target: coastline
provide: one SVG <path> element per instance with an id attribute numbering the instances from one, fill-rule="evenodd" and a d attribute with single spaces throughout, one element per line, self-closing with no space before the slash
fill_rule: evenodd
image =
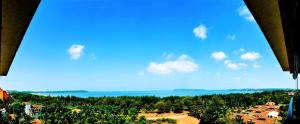
<path id="1" fill-rule="evenodd" d="M 223 94 L 221 95 L 230 94 L 242 94 L 253 93 L 262 92 L 265 90 L 158 90 L 156 91 L 96 91 L 76 92 L 66 92 L 68 91 L 62 92 L 31 92 L 29 93 L 34 94 L 46 96 L 74 96 L 82 98 L 93 97 L 112 97 L 131 96 L 154 96 L 159 97 L 178 96 L 199 96 L 208 95 Z"/>

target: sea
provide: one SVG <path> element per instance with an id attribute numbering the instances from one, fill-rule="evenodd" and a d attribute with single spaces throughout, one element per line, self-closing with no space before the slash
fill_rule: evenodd
<path id="1" fill-rule="evenodd" d="M 49 96 L 73 96 L 85 98 L 90 97 L 102 97 L 106 96 L 109 97 L 128 96 L 155 96 L 159 97 L 176 96 L 200 96 L 204 95 L 221 94 L 226 94 L 239 93 L 243 94 L 250 93 L 261 92 L 264 90 L 154 90 L 150 91 L 94 91 L 74 92 L 37 92 L 32 94 L 35 94 Z"/>

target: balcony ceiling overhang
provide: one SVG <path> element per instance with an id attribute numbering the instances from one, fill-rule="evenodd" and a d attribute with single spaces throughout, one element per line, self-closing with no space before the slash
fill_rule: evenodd
<path id="1" fill-rule="evenodd" d="M 37 8 L 40 2 L 40 0 L 1 0 L 1 4 L 2 8 L 1 13 L 1 32 L 0 57 L 0 75 L 2 76 L 6 76 L 12 63 L 18 49 L 24 36 L 26 31 Z"/>
<path id="2" fill-rule="evenodd" d="M 300 20 L 299 21 L 300 13 L 300 2 L 297 0 L 244 0 L 244 1 L 252 14 L 266 38 L 283 70 L 285 71 L 289 71 L 294 74 L 295 70 L 298 75 L 299 71 L 299 51 L 300 47 L 299 45 L 300 33 L 297 29 L 299 30 L 299 26 Z"/>
<path id="3" fill-rule="evenodd" d="M 277 0 L 244 0 L 244 1 L 252 14 L 253 15 L 261 30 L 265 36 L 275 55 L 281 66 L 284 71 L 286 71 L 290 70 L 286 46 L 284 36 L 281 18 L 280 13 L 279 5 Z"/>
<path id="4" fill-rule="evenodd" d="M 295 66 L 295 64 L 299 64 L 299 53 L 300 48 L 299 44 L 300 34 L 299 27 L 300 19 L 299 21 L 300 14 L 299 7 L 300 2 L 297 0 L 244 0 L 245 3 L 254 17 L 260 28 L 266 38 L 283 70 L 285 71 L 289 71 L 293 74 L 295 70 L 299 70 L 299 66 Z M 298 28 L 298 33 L 297 31 Z"/>

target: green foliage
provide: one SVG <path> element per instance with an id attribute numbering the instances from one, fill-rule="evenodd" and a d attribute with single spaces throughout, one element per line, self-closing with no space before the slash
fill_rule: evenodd
<path id="1" fill-rule="evenodd" d="M 156 120 L 148 120 L 147 119 L 146 124 L 151 124 L 155 123 L 160 124 L 164 123 L 173 124 L 177 124 L 177 121 L 175 119 L 167 118 L 160 118 Z"/>
<path id="2" fill-rule="evenodd" d="M 146 120 L 145 116 L 141 116 L 140 118 L 139 116 L 137 123 L 140 124 L 148 124 L 147 121 L 149 120 Z"/>
<path id="3" fill-rule="evenodd" d="M 285 91 L 273 91 L 271 92 L 264 92 L 249 94 L 208 95 L 200 96 L 186 96 L 182 97 L 174 96 L 165 97 L 143 96 L 138 96 L 134 97 L 130 96 L 112 97 L 96 97 L 82 98 L 70 96 L 65 97 L 61 97 L 39 96 L 30 94 L 14 92 L 10 94 L 16 99 L 16 101 L 12 101 L 8 104 L 0 103 L 2 107 L 8 106 L 8 114 L 15 113 L 17 118 L 15 123 L 20 123 L 20 120 L 31 120 L 24 113 L 24 107 L 20 102 L 28 101 L 34 104 L 41 104 L 45 106 L 41 119 L 45 121 L 46 124 L 57 123 L 72 123 L 76 124 L 87 123 L 116 124 L 143 124 L 154 123 L 150 120 L 148 120 L 144 117 L 138 117 L 138 113 L 141 111 L 146 112 L 156 112 L 160 113 L 171 112 L 179 113 L 184 111 L 188 111 L 190 116 L 192 116 L 201 119 L 201 123 L 225 123 L 231 121 L 228 117 L 228 113 L 232 110 L 236 110 L 245 108 L 256 105 L 263 104 L 267 102 L 272 101 L 278 104 L 287 104 L 289 100 L 289 97 Z M 156 123 L 164 122 L 173 123 L 177 120 L 167 119 L 156 120 Z M 7 115 L 0 115 L 0 121 L 6 121 Z M 76 108 L 82 110 L 78 112 L 71 111 Z M 236 118 L 236 122 L 240 122 L 242 121 Z M 281 113 L 283 116 L 287 113 Z"/>
<path id="4" fill-rule="evenodd" d="M 48 120 L 45 122 L 50 124 L 55 123 L 61 123 L 59 122 L 66 123 L 99 123 L 120 124 L 128 124 L 133 123 L 136 121 L 137 113 L 138 113 L 137 109 L 133 108 L 129 108 L 129 109 L 125 108 L 121 108 L 117 106 L 104 105 L 90 106 L 82 106 L 78 108 L 78 109 L 82 110 L 80 112 L 70 111 L 72 110 L 66 108 L 62 106 L 57 106 L 53 105 L 55 106 L 47 106 L 45 110 L 44 108 L 43 115 L 43 120 Z"/>
<path id="5" fill-rule="evenodd" d="M 25 114 L 24 109 L 24 105 L 23 105 L 19 102 L 11 103 L 13 104 L 3 103 L 4 102 L 0 103 L 1 108 L 5 108 L 7 112 L 8 113 L 6 113 L 1 114 L 0 112 L 0 122 L 4 123 L 23 124 L 29 124 L 32 119 L 31 117 Z M 9 114 L 13 114 L 15 117 L 15 119 L 13 120 L 9 120 Z"/>

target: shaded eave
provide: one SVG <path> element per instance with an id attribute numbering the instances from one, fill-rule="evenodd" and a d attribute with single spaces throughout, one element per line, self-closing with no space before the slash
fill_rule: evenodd
<path id="1" fill-rule="evenodd" d="M 33 16 L 40 2 L 40 0 L 1 0 L 1 4 L 2 8 L 1 13 L 1 31 L 0 58 L 0 75 L 2 76 L 6 76 L 12 63 L 18 49 L 24 36 Z"/>
<path id="2" fill-rule="evenodd" d="M 289 54 L 291 54 L 288 48 L 287 49 L 287 45 L 289 41 L 285 39 L 284 31 L 285 31 L 282 25 L 284 23 L 282 20 L 279 3 L 278 4 L 278 0 L 244 0 L 245 3 L 254 17 L 260 28 L 266 38 L 276 57 L 281 66 L 284 71 L 290 71 L 293 67 L 293 61 L 289 61 Z"/>

